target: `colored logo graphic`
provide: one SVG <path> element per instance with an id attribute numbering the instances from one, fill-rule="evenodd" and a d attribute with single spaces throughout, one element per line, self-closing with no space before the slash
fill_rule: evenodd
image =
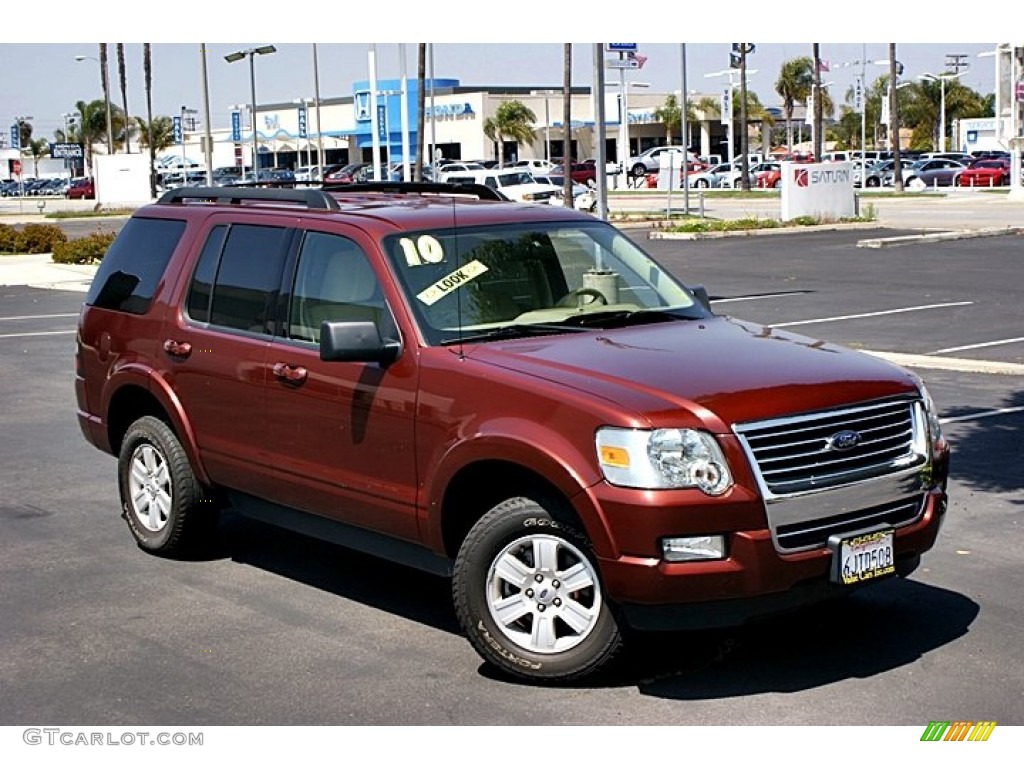
<path id="1" fill-rule="evenodd" d="M 987 741 L 997 725 L 996 721 L 931 721 L 921 737 L 920 741 Z"/>
<path id="2" fill-rule="evenodd" d="M 794 169 L 794 181 L 797 187 L 807 187 L 809 184 L 809 177 L 807 169 Z"/>

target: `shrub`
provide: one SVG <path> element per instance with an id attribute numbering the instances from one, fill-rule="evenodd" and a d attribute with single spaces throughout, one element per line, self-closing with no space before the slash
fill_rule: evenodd
<path id="1" fill-rule="evenodd" d="M 60 227 L 50 224 L 27 224 L 18 234 L 16 246 L 17 252 L 33 254 L 51 252 L 58 244 L 67 242 L 67 237 Z"/>
<path id="2" fill-rule="evenodd" d="M 9 225 L 0 223 L 0 253 L 13 253 L 17 252 L 17 241 L 18 231 Z"/>
<path id="3" fill-rule="evenodd" d="M 109 233 L 97 232 L 84 237 L 58 244 L 53 250 L 52 260 L 56 263 L 69 264 L 89 264 L 101 261 L 108 248 L 115 238 L 115 233 Z"/>

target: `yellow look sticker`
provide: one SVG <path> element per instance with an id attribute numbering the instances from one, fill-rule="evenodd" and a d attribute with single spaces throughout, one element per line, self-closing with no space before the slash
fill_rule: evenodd
<path id="1" fill-rule="evenodd" d="M 463 285 L 485 273 L 489 269 L 477 259 L 445 276 L 418 294 L 417 297 L 424 305 L 431 306 L 445 296 Z"/>

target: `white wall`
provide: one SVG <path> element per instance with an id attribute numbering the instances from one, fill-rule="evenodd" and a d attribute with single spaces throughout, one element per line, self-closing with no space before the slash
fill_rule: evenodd
<path id="1" fill-rule="evenodd" d="M 149 168 L 149 154 L 132 154 L 93 155 L 93 164 L 97 204 L 106 206 L 119 205 L 137 205 L 150 202 Z"/>

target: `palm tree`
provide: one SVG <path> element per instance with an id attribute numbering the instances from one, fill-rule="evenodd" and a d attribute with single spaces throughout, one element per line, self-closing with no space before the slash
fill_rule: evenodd
<path id="1" fill-rule="evenodd" d="M 682 123 L 681 107 L 675 94 L 668 94 L 663 105 L 655 109 L 653 113 L 654 118 L 665 125 L 666 133 L 666 141 L 669 145 L 673 144 L 673 131 L 681 131 Z M 687 103 L 687 122 L 695 120 L 693 104 Z"/>
<path id="2" fill-rule="evenodd" d="M 143 43 L 143 52 L 144 82 L 145 87 L 147 115 L 146 124 L 148 130 L 153 124 L 152 99 L 152 75 L 151 44 Z M 155 142 L 148 142 L 150 159 L 150 183 L 151 197 L 156 198 L 156 173 L 155 169 L 156 153 Z"/>
<path id="3" fill-rule="evenodd" d="M 30 140 L 28 144 L 22 146 L 27 146 L 29 153 L 33 160 L 35 177 L 39 177 L 39 162 L 40 158 L 49 155 L 49 142 L 45 139 Z"/>
<path id="4" fill-rule="evenodd" d="M 91 102 L 78 101 L 76 105 L 79 116 L 79 138 L 83 146 L 83 154 L 84 168 L 88 168 L 91 175 L 93 146 L 101 141 L 107 129 L 106 106 L 104 100 L 95 100 Z"/>
<path id="5" fill-rule="evenodd" d="M 783 111 L 786 122 L 787 150 L 792 153 L 793 141 L 792 118 L 796 103 L 806 102 L 812 91 L 814 79 L 812 57 L 803 56 L 786 61 L 782 65 L 779 76 L 775 84 L 775 89 L 781 98 Z"/>
<path id="6" fill-rule="evenodd" d="M 126 153 L 130 153 L 130 125 L 126 91 L 126 79 L 124 49 L 124 43 L 118 43 L 116 49 L 118 64 L 119 81 L 122 100 L 123 115 L 125 116 L 124 131 L 124 144 Z"/>
<path id="7" fill-rule="evenodd" d="M 423 172 L 424 162 L 423 157 L 425 141 L 425 99 L 426 77 L 426 64 L 427 44 L 419 43 L 417 47 L 417 119 L 416 123 L 417 137 L 416 163 L 413 177 L 415 181 L 423 181 Z"/>
<path id="8" fill-rule="evenodd" d="M 105 129 L 107 140 L 107 153 L 112 155 L 114 151 L 113 138 L 113 132 L 110 96 L 110 88 L 108 72 L 108 63 L 107 46 L 104 42 L 99 45 L 99 54 L 101 73 L 101 81 L 103 93 L 106 118 L 105 121 Z"/>
<path id="9" fill-rule="evenodd" d="M 174 144 L 173 127 L 173 120 L 168 116 L 158 116 L 149 122 L 140 117 L 136 117 L 135 120 L 139 127 L 139 141 L 141 146 L 145 146 L 152 149 L 154 153 L 160 152 Z"/>
<path id="10" fill-rule="evenodd" d="M 484 121 L 483 130 L 486 137 L 499 145 L 498 158 L 500 166 L 504 164 L 504 145 L 507 138 L 519 142 L 532 144 L 535 137 L 533 126 L 537 119 L 535 113 L 518 100 L 511 100 L 503 103 L 496 109 L 494 117 L 489 117 Z"/>

